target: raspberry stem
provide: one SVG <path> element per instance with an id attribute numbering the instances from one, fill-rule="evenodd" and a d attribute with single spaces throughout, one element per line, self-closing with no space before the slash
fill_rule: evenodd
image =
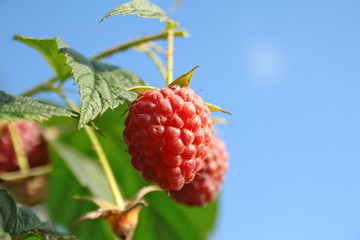
<path id="1" fill-rule="evenodd" d="M 121 51 L 123 51 L 141 44 L 155 40 L 162 39 L 166 39 L 168 36 L 168 31 L 167 33 L 166 31 L 159 34 L 154 35 L 146 37 L 142 37 L 136 40 L 128 42 L 128 43 L 121 44 L 117 46 L 112 49 L 107 50 L 100 54 L 94 56 L 90 59 L 97 60 L 106 57 L 110 56 L 115 53 Z M 189 36 L 186 30 L 179 30 L 175 32 L 173 32 L 173 36 L 185 37 Z"/>
<path id="2" fill-rule="evenodd" d="M 157 54 L 149 47 L 144 45 L 140 45 L 139 47 L 135 47 L 135 49 L 137 49 L 139 51 L 145 52 L 151 59 L 152 60 L 159 71 L 161 75 L 165 81 L 166 83 L 167 79 L 167 75 L 166 70 L 165 70 L 163 65 Z"/>
<path id="3" fill-rule="evenodd" d="M 85 130 L 90 139 L 95 150 L 97 154 L 104 171 L 108 181 L 113 197 L 115 203 L 120 209 L 124 209 L 125 208 L 125 204 L 115 178 L 103 149 L 98 139 L 95 134 L 94 130 L 89 126 L 84 126 Z"/>
<path id="4" fill-rule="evenodd" d="M 28 90 L 21 95 L 25 96 L 31 96 L 39 92 L 46 91 L 53 91 L 53 83 L 57 81 L 58 80 L 57 77 L 53 77 L 44 82 L 39 85 L 36 86 Z"/>
<path id="5" fill-rule="evenodd" d="M 173 29 L 169 29 L 167 30 L 168 36 L 168 43 L 167 60 L 167 85 L 169 85 L 173 80 L 173 57 L 174 51 L 173 47 L 174 43 L 174 31 Z"/>
<path id="6" fill-rule="evenodd" d="M 108 181 L 115 205 L 119 207 L 121 210 L 125 209 L 125 203 L 120 190 L 110 166 L 109 162 L 101 145 L 93 129 L 89 126 L 85 125 L 84 127 L 85 131 L 89 138 L 98 157 L 101 165 L 106 176 Z M 63 99 L 64 99 L 66 103 L 72 110 L 77 111 L 79 111 L 78 110 L 74 103 L 69 99 L 61 92 L 58 92 Z"/>
<path id="7" fill-rule="evenodd" d="M 20 171 L 22 173 L 28 173 L 29 171 L 29 165 L 28 160 L 23 147 L 21 143 L 19 135 L 16 129 L 11 123 L 7 123 L 7 125 L 10 135 L 12 141 L 16 156 L 17 161 L 19 165 Z"/>

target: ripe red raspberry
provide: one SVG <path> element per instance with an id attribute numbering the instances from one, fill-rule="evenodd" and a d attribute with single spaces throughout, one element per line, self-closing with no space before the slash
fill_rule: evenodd
<path id="1" fill-rule="evenodd" d="M 160 91 L 152 90 L 146 91 L 140 94 L 136 100 L 130 105 L 128 117 L 125 122 L 124 138 L 125 142 L 128 146 L 128 152 L 132 157 L 131 161 L 132 165 L 136 170 L 141 172 L 143 177 L 147 182 L 152 183 L 156 182 L 162 189 L 169 189 L 178 190 L 182 188 L 185 183 L 188 183 L 194 179 L 196 173 L 202 168 L 203 162 L 207 154 L 206 148 L 210 142 L 212 134 L 212 122 L 210 116 L 210 110 L 203 102 L 201 98 L 194 93 L 189 87 L 170 86 L 164 88 Z"/>
<path id="2" fill-rule="evenodd" d="M 16 121 L 12 123 L 17 131 L 20 138 L 21 143 L 23 147 L 29 163 L 30 168 L 48 164 L 50 162 L 49 155 L 46 143 L 35 123 L 28 121 Z M 4 125 L 0 130 L 0 172 L 6 172 L 15 171 L 19 170 L 19 166 L 16 157 L 16 155 L 11 139 L 7 125 Z"/>
<path id="3" fill-rule="evenodd" d="M 208 148 L 208 154 L 203 167 L 193 181 L 188 184 L 184 185 L 182 189 L 178 191 L 170 191 L 170 196 L 175 200 L 180 203 L 190 206 L 203 206 L 208 203 L 213 201 L 218 194 L 220 187 L 224 180 L 224 177 L 228 167 L 228 157 L 227 153 L 225 149 L 225 144 L 219 138 L 213 137 L 210 144 Z"/>

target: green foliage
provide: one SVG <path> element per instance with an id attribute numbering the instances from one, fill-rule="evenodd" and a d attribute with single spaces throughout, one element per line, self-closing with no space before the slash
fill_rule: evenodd
<path id="1" fill-rule="evenodd" d="M 19 240 L 26 239 L 33 236 L 37 236 L 33 239 L 43 239 L 43 237 L 50 237 L 54 239 L 75 239 L 75 237 L 68 234 L 57 231 L 50 223 L 41 222 L 39 218 L 28 208 L 20 206 L 17 206 L 14 200 L 10 194 L 5 190 L 0 190 L 0 235 L 1 239 L 12 239 L 8 237 L 11 236 L 15 240 Z"/>
<path id="2" fill-rule="evenodd" d="M 131 1 L 123 4 L 115 8 L 104 16 L 100 21 L 100 22 L 112 15 L 119 14 L 127 15 L 130 14 L 135 14 L 139 17 L 150 18 L 156 18 L 160 20 L 160 22 L 167 21 L 165 22 L 170 22 L 173 24 L 171 25 L 177 24 L 169 18 L 169 17 L 161 8 L 147 0 L 133 0 Z"/>
<path id="3" fill-rule="evenodd" d="M 81 128 L 90 121 L 96 118 L 99 114 L 103 114 L 108 108 L 115 109 L 119 104 L 123 104 L 125 100 L 130 102 L 136 98 L 136 94 L 124 90 L 125 88 L 129 88 L 135 86 L 140 85 L 140 78 L 136 75 L 121 68 L 117 67 L 101 62 L 94 60 L 89 60 L 66 44 L 59 37 L 55 37 L 59 52 L 64 53 L 65 54 L 66 62 L 72 69 L 72 73 L 75 83 L 79 85 L 80 91 L 80 100 L 82 103 L 80 110 L 79 128 Z"/>
<path id="4" fill-rule="evenodd" d="M 53 116 L 76 117 L 79 115 L 73 111 L 70 111 L 64 108 L 56 106 L 50 104 L 35 100 L 29 97 L 19 96 L 12 95 L 0 90 L 0 120 L 3 121 L 26 120 L 30 120 L 41 121 L 50 119 Z"/>
<path id="5" fill-rule="evenodd" d="M 65 162 L 74 175 L 82 186 L 87 187 L 94 197 L 109 201 L 110 202 L 112 201 L 112 197 L 109 187 L 103 187 L 107 185 L 106 176 L 96 161 L 84 155 L 73 147 L 67 145 L 55 140 L 50 141 L 51 145 L 61 157 Z"/>
<path id="6" fill-rule="evenodd" d="M 70 77 L 70 68 L 64 64 L 66 63 L 64 57 L 58 54 L 58 50 L 57 48 L 55 39 L 47 38 L 42 39 L 22 36 L 20 35 L 15 35 L 13 40 L 16 40 L 28 45 L 28 46 L 32 47 L 40 52 L 42 55 L 47 61 L 53 69 L 56 74 L 57 78 L 63 81 L 69 77 Z"/>

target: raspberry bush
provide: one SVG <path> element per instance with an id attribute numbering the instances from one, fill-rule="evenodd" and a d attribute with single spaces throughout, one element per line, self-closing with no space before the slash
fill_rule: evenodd
<path id="1" fill-rule="evenodd" d="M 0 90 L 0 192 L 0 239 L 81 239 L 205 239 L 213 229 L 217 210 L 215 198 L 222 180 L 211 167 L 210 159 L 214 159 L 213 146 L 209 147 L 212 137 L 212 126 L 211 111 L 225 111 L 215 105 L 204 102 L 189 86 L 195 68 L 173 80 L 174 38 L 188 37 L 187 31 L 179 28 L 179 24 L 173 20 L 158 6 L 147 0 L 132 0 L 117 7 L 104 16 L 102 21 L 115 14 L 135 14 L 144 18 L 156 18 L 166 23 L 164 31 L 126 42 L 88 58 L 71 47 L 58 36 L 51 38 L 36 38 L 15 34 L 14 39 L 40 52 L 54 71 L 55 76 L 17 96 Z M 106 62 L 104 58 L 130 49 L 147 53 L 154 62 L 167 84 L 161 90 L 147 85 L 137 74 Z M 205 200 L 208 204 L 204 207 L 190 208 L 174 202 L 169 196 L 175 198 L 175 194 L 184 191 L 206 174 L 213 179 L 211 184 L 207 181 L 210 191 Z M 79 98 L 70 97 L 64 86 L 72 78 L 79 89 Z M 37 93 L 55 93 L 61 98 L 59 102 L 37 100 Z M 16 202 L 29 206 L 41 205 L 43 223 L 30 208 L 19 206 Z M 225 171 L 225 162 L 218 161 L 217 168 Z M 165 45 L 154 44 L 161 39 L 166 41 Z M 206 222 L 197 216 L 208 216 Z M 166 52 L 166 58 L 161 59 L 161 52 Z M 205 193 L 204 186 L 198 193 Z M 166 68 L 161 62 L 166 60 Z"/>

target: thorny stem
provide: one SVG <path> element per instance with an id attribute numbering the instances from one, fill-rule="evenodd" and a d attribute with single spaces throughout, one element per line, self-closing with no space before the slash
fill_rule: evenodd
<path id="1" fill-rule="evenodd" d="M 57 79 L 57 77 L 53 77 L 44 82 L 39 85 L 36 86 L 28 90 L 21 95 L 26 96 L 31 96 L 37 93 L 37 92 L 46 91 L 52 91 L 53 89 L 53 84 Z"/>
<path id="2" fill-rule="evenodd" d="M 11 123 L 7 123 L 7 125 L 10 135 L 14 148 L 16 155 L 17 161 L 19 165 L 20 171 L 22 173 L 28 173 L 29 171 L 29 165 L 28 160 L 23 147 L 21 143 L 19 135 L 16 129 Z"/>
<path id="3" fill-rule="evenodd" d="M 162 32 L 162 33 L 146 37 L 143 37 L 127 43 L 123 44 L 121 44 L 111 49 L 104 51 L 104 52 L 94 56 L 90 59 L 95 60 L 97 60 L 106 57 L 110 56 L 115 53 L 117 52 L 126 50 L 135 46 L 140 45 L 144 43 L 160 39 L 167 39 L 168 35 L 167 31 Z M 181 30 L 173 32 L 175 37 L 176 36 L 187 37 L 188 33 L 184 30 Z"/>
<path id="4" fill-rule="evenodd" d="M 169 29 L 167 30 L 168 36 L 168 44 L 167 61 L 167 85 L 169 85 L 173 80 L 173 61 L 174 47 L 173 49 L 174 43 L 174 33 L 173 29 Z"/>
<path id="5" fill-rule="evenodd" d="M 148 42 L 160 39 L 167 39 L 168 37 L 168 32 L 164 31 L 162 33 L 146 37 L 142 37 L 132 41 L 125 43 L 119 45 L 113 48 L 106 50 L 103 52 L 92 57 L 91 59 L 94 60 L 98 60 L 112 55 L 118 52 L 127 50 L 131 48 L 145 43 Z M 57 79 L 57 77 L 53 77 L 42 83 L 41 84 L 36 86 L 22 94 L 24 96 L 31 96 L 39 92 L 44 91 L 48 91 L 53 90 L 53 84 Z M 180 30 L 173 32 L 175 36 L 184 37 L 188 37 L 188 34 L 186 30 Z"/>
<path id="6" fill-rule="evenodd" d="M 120 190 L 110 166 L 109 162 L 101 145 L 94 131 L 91 127 L 86 125 L 84 128 L 92 144 L 99 159 L 101 165 L 107 178 L 111 192 L 112 193 L 115 204 L 121 209 L 125 209 L 125 203 L 121 193 Z M 65 101 L 70 108 L 75 111 L 77 111 L 78 110 L 74 103 L 63 94 L 64 93 L 59 92 L 59 93 Z"/>

